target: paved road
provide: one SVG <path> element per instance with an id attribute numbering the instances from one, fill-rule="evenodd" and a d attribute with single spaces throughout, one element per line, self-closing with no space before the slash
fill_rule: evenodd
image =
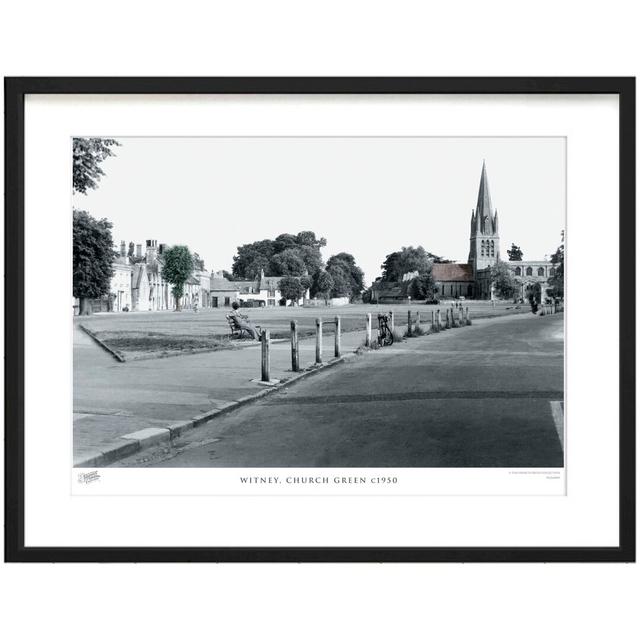
<path id="1" fill-rule="evenodd" d="M 563 369 L 563 314 L 551 316 L 515 316 L 478 322 L 472 326 L 415 339 L 375 352 L 368 353 L 317 375 L 195 430 L 170 450 L 146 452 L 143 465 L 175 467 L 557 467 L 563 466 L 562 433 Z M 120 462 L 125 465 L 140 464 L 140 459 Z"/>

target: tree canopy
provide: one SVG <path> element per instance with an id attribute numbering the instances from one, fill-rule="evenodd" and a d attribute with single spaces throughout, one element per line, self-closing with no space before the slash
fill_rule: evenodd
<path id="1" fill-rule="evenodd" d="M 564 298 L 564 230 L 562 233 L 562 242 L 551 257 L 551 261 L 554 266 L 554 272 L 549 279 L 548 282 L 553 291 L 553 295 L 560 298 Z"/>
<path id="2" fill-rule="evenodd" d="M 408 247 L 402 247 L 400 251 L 393 252 L 387 255 L 381 267 L 382 271 L 382 280 L 389 282 L 400 282 L 405 274 L 417 271 L 420 276 L 431 272 L 432 263 L 443 262 L 449 262 L 440 256 L 428 252 L 421 246 L 416 247 L 410 246 Z"/>
<path id="3" fill-rule="evenodd" d="M 522 261 L 523 253 L 520 247 L 512 243 L 511 248 L 506 251 L 509 257 L 509 261 Z"/>
<path id="4" fill-rule="evenodd" d="M 430 270 L 429 272 L 412 279 L 409 283 L 407 289 L 407 295 L 411 296 L 412 299 L 419 300 L 424 300 L 433 298 L 435 292 L 434 281 Z"/>
<path id="5" fill-rule="evenodd" d="M 180 312 L 180 299 L 184 294 L 184 285 L 188 279 L 192 274 L 194 267 L 193 257 L 187 246 L 181 245 L 176 245 L 164 251 L 163 255 L 162 276 L 169 283 L 173 285 L 172 292 L 176 301 L 176 310 Z"/>
<path id="6" fill-rule="evenodd" d="M 81 313 L 88 313 L 85 299 L 98 298 L 108 294 L 110 289 L 110 281 L 113 274 L 113 262 L 114 256 L 112 235 L 111 233 L 112 223 L 105 219 L 97 220 L 90 215 L 86 211 L 74 210 L 73 215 L 73 295 L 81 300 Z"/>
<path id="7" fill-rule="evenodd" d="M 327 262 L 326 271 L 331 277 L 333 281 L 332 294 L 333 297 L 349 296 L 351 300 L 359 296 L 364 288 L 364 273 L 356 264 L 354 256 L 345 252 L 341 252 L 330 257 Z"/>
<path id="8" fill-rule="evenodd" d="M 311 296 L 314 297 L 318 296 L 324 299 L 325 303 L 331 296 L 332 291 L 334 287 L 334 281 L 332 275 L 325 270 L 320 270 L 313 276 L 311 288 Z"/>
<path id="9" fill-rule="evenodd" d="M 194 269 L 201 271 L 205 271 L 205 264 L 204 259 L 201 258 L 197 252 L 194 252 L 192 257 L 193 261 Z"/>
<path id="10" fill-rule="evenodd" d="M 286 276 L 280 279 L 279 287 L 281 294 L 286 300 L 290 300 L 294 303 L 297 303 L 300 298 L 304 295 L 306 288 L 299 277 L 290 276 Z"/>
<path id="11" fill-rule="evenodd" d="M 502 299 L 511 299 L 515 297 L 518 291 L 518 286 L 513 273 L 504 261 L 497 261 L 491 268 L 491 278 L 495 293 Z"/>
<path id="12" fill-rule="evenodd" d="M 273 239 L 266 239 L 239 246 L 233 259 L 232 272 L 235 277 L 241 279 L 253 279 L 259 276 L 261 270 L 275 276 L 313 274 L 323 266 L 320 248 L 326 245 L 326 239 L 317 237 L 313 231 L 302 231 L 295 235 L 291 234 L 282 234 Z"/>
<path id="13" fill-rule="evenodd" d="M 269 263 L 269 272 L 271 275 L 286 276 L 300 276 L 308 272 L 304 261 L 299 252 L 292 248 L 287 248 L 280 252 L 273 255 Z"/>
<path id="14" fill-rule="evenodd" d="M 100 165 L 107 158 L 116 155 L 111 147 L 121 145 L 117 140 L 108 138 L 73 138 L 73 190 L 86 195 L 87 189 L 95 189 L 104 173 Z"/>

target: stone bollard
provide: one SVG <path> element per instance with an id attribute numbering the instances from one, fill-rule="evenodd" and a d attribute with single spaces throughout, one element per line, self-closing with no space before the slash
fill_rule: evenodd
<path id="1" fill-rule="evenodd" d="M 435 324 L 435 311 L 432 310 L 431 313 L 431 331 L 434 332 L 437 330 Z"/>
<path id="2" fill-rule="evenodd" d="M 365 346 L 369 347 L 370 345 L 371 347 L 371 338 L 372 326 L 371 315 L 372 314 L 368 313 L 366 319 L 366 329 Z"/>
<path id="3" fill-rule="evenodd" d="M 467 325 L 468 325 L 470 321 L 469 316 L 469 307 L 467 306 L 465 310 L 465 320 Z"/>
<path id="4" fill-rule="evenodd" d="M 316 327 L 316 345 L 315 354 L 316 352 L 315 360 L 316 364 L 322 364 L 322 319 L 317 317 L 315 321 Z"/>
<path id="5" fill-rule="evenodd" d="M 408 312 L 407 319 L 408 317 L 407 336 L 411 338 L 413 333 L 412 328 L 412 314 L 411 310 L 408 310 Z"/>
<path id="6" fill-rule="evenodd" d="M 437 311 L 436 309 L 436 331 L 440 331 L 442 327 L 441 322 L 441 312 L 439 308 Z"/>
<path id="7" fill-rule="evenodd" d="M 291 351 L 292 367 L 292 371 L 297 372 L 300 370 L 299 361 L 298 328 L 297 321 L 291 321 Z"/>
<path id="8" fill-rule="evenodd" d="M 393 333 L 394 329 L 395 329 L 394 320 L 394 313 L 395 312 L 391 311 L 389 313 L 389 327 L 392 333 Z"/>
<path id="9" fill-rule="evenodd" d="M 458 324 L 460 327 L 464 326 L 464 315 L 462 307 L 461 306 L 458 310 Z"/>
<path id="10" fill-rule="evenodd" d="M 449 311 L 451 310 L 447 309 L 446 312 L 446 329 L 450 329 L 451 327 Z"/>
<path id="11" fill-rule="evenodd" d="M 261 331 L 261 382 L 270 382 L 270 330 L 266 329 Z"/>
<path id="12" fill-rule="evenodd" d="M 419 334 L 421 329 L 421 315 L 419 310 L 416 315 L 416 333 Z"/>
<path id="13" fill-rule="evenodd" d="M 341 319 L 338 315 L 335 318 L 335 335 L 334 356 L 338 359 L 341 355 Z"/>

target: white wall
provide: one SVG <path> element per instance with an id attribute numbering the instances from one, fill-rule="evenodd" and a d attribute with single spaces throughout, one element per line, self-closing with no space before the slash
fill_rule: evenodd
<path id="1" fill-rule="evenodd" d="M 605 3 L 560 3 L 555 0 L 518 4 L 493 0 L 437 3 L 328 0 L 321 4 L 290 1 L 227 3 L 183 1 L 179 5 L 113 0 L 109 3 L 21 1 L 4 5 L 0 58 L 4 75 L 629 75 L 640 74 L 637 3 L 615 0 Z M 118 565 L 60 565 L 0 566 L 0 595 L 8 637 L 111 640 L 115 637 L 352 638 L 487 638 L 552 639 L 629 638 L 638 633 L 639 566 L 579 565 L 289 565 Z"/>

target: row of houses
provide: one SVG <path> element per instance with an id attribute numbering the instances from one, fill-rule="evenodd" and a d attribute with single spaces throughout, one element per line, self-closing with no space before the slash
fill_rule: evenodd
<path id="1" fill-rule="evenodd" d="M 218 307 L 229 306 L 234 302 L 244 305 L 250 304 L 254 306 L 270 307 L 282 304 L 284 299 L 280 289 L 280 282 L 282 278 L 277 276 L 266 276 L 262 269 L 260 275 L 252 280 L 228 280 L 221 271 L 212 272 L 210 285 L 211 307 Z M 307 304 L 309 300 L 309 289 L 295 302 L 299 305 Z M 286 302 L 291 305 L 291 300 Z"/>
<path id="2" fill-rule="evenodd" d="M 163 255 L 169 245 L 159 243 L 155 240 L 147 240 L 145 248 L 139 244 L 128 250 L 125 241 L 121 242 L 118 254 L 114 260 L 109 297 L 92 301 L 93 312 L 106 311 L 120 312 L 135 311 L 158 311 L 175 309 L 175 302 L 171 284 L 164 280 L 162 275 Z M 208 272 L 201 263 L 185 284 L 180 302 L 182 309 L 192 309 L 212 307 L 230 307 L 234 301 L 255 306 L 274 306 L 282 304 L 283 297 L 280 290 L 281 277 L 265 276 L 263 270 L 255 280 L 229 281 L 222 272 Z M 297 302 L 301 305 L 310 299 L 308 289 Z"/>
<path id="3" fill-rule="evenodd" d="M 135 245 L 135 252 L 127 252 L 126 242 L 121 242 L 120 249 L 113 265 L 113 274 L 110 285 L 110 293 L 107 300 L 94 301 L 94 310 L 111 311 L 138 311 L 169 310 L 174 308 L 175 302 L 172 292 L 172 285 L 164 280 L 162 274 L 163 254 L 168 246 L 153 240 L 147 240 L 144 254 L 142 244 Z M 198 306 L 208 306 L 210 299 L 210 273 L 204 269 L 196 269 L 185 284 L 183 295 L 180 300 L 182 307 L 189 309 Z"/>

